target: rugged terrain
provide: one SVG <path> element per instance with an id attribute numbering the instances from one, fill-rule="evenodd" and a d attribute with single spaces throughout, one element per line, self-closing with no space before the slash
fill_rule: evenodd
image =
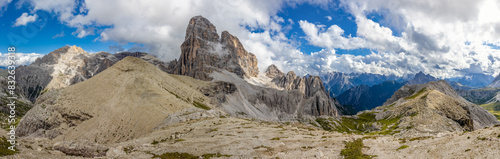
<path id="1" fill-rule="evenodd" d="M 315 121 L 325 129 L 351 133 L 386 134 L 391 134 L 397 136 L 420 136 L 435 135 L 442 132 L 467 131 L 471 131 L 493 126 L 500 123 L 493 115 L 483 108 L 467 101 L 456 93 L 447 82 L 442 80 L 421 84 L 403 86 L 388 100 L 384 104 L 371 110 L 359 112 L 356 116 L 337 118 L 319 118 Z"/>
<path id="2" fill-rule="evenodd" d="M 500 155 L 500 122 L 483 108 L 469 102 L 456 93 L 454 89 L 444 81 L 426 82 L 433 77 L 422 73 L 416 75 L 413 82 L 421 84 L 401 86 L 382 106 L 350 116 L 342 116 L 350 109 L 342 105 L 326 91 L 325 82 L 318 76 L 298 76 L 292 71 L 285 73 L 273 64 L 264 72 L 258 72 L 256 57 L 245 50 L 238 38 L 225 31 L 219 36 L 214 25 L 200 15 L 191 19 L 188 24 L 180 59 L 165 63 L 146 53 L 121 53 L 111 54 L 103 52 L 90 54 L 75 46 L 61 48 L 29 65 L 20 68 L 22 92 L 35 103 L 19 123 L 17 129 L 19 153 L 4 158 L 167 158 L 175 156 L 183 158 L 336 158 L 361 156 L 384 158 L 434 158 L 493 158 Z M 5 138 L 0 138 L 0 147 L 7 145 Z M 388 77 L 379 77 L 370 80 L 377 81 Z M 2 135 L 7 133 L 0 130 Z"/>
<path id="3" fill-rule="evenodd" d="M 168 156 L 181 155 L 185 157 L 202 156 L 219 156 L 216 158 L 276 158 L 341 158 L 341 151 L 346 151 L 345 145 L 357 139 L 361 139 L 364 145 L 358 147 L 364 155 L 375 155 L 380 158 L 494 158 L 500 155 L 500 127 L 492 127 L 469 132 L 446 132 L 428 136 L 416 137 L 401 137 L 386 135 L 367 135 L 347 134 L 322 130 L 295 122 L 278 124 L 243 118 L 238 118 L 226 116 L 219 117 L 203 118 L 172 125 L 156 130 L 150 134 L 139 138 L 123 142 L 111 144 L 99 144 L 92 147 L 85 147 L 85 142 L 70 142 L 74 146 L 67 148 L 62 148 L 63 143 L 40 138 L 24 138 L 20 140 L 20 153 L 6 158 L 85 158 L 83 157 L 65 155 L 62 151 L 67 152 L 81 152 L 94 153 L 100 149 L 105 150 L 106 158 L 149 158 L 162 156 L 166 158 Z"/>
<path id="4" fill-rule="evenodd" d="M 271 67 L 275 75 L 265 76 L 270 73 L 259 73 L 257 66 L 258 62 L 255 56 L 251 53 L 247 52 L 243 46 L 237 38 L 226 31 L 223 31 L 220 38 L 215 27 L 209 20 L 201 16 L 195 16 L 189 22 L 186 31 L 186 36 L 181 48 L 181 55 L 178 60 L 171 61 L 168 65 L 168 72 L 174 74 L 183 75 L 206 81 L 223 81 L 234 87 L 235 92 L 225 93 L 226 95 L 215 92 L 207 93 L 211 97 L 218 97 L 213 101 L 219 101 L 214 104 L 220 106 L 227 112 L 233 115 L 242 115 L 259 119 L 270 120 L 295 120 L 305 118 L 309 116 L 318 116 L 322 115 L 333 116 L 341 115 L 343 109 L 341 105 L 333 98 L 328 95 L 323 85 L 323 81 L 317 76 L 300 77 L 296 76 L 294 72 L 290 72 L 285 75 L 275 66 Z"/>
<path id="5" fill-rule="evenodd" d="M 88 79 L 96 75 L 111 66 L 125 57 L 130 56 L 138 57 L 151 63 L 164 71 L 167 67 L 165 63 L 159 60 L 155 57 L 144 53 L 137 52 L 133 53 L 127 52 L 112 54 L 105 52 L 101 52 L 93 54 L 89 54 L 81 48 L 76 46 L 65 46 L 54 51 L 38 59 L 30 65 L 16 67 L 17 83 L 19 87 L 20 94 L 28 98 L 33 102 L 40 95 L 51 90 L 55 90 L 69 86 Z"/>

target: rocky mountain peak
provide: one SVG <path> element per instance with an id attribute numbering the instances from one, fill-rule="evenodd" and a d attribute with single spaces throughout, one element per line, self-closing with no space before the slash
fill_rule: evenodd
<path id="1" fill-rule="evenodd" d="M 254 54 L 247 52 L 236 36 L 231 35 L 226 31 L 223 32 L 220 40 L 214 25 L 210 23 L 207 19 L 201 16 L 196 16 L 191 19 L 188 25 L 185 41 L 183 43 L 181 47 L 181 55 L 178 61 L 172 61 L 169 67 L 170 73 L 190 76 L 199 79 L 208 81 L 212 79 L 209 75 L 216 69 L 223 69 L 236 74 L 242 78 L 256 77 L 258 75 L 257 60 Z"/>
<path id="2" fill-rule="evenodd" d="M 216 42 L 219 38 L 216 28 L 209 20 L 201 16 L 196 16 L 190 19 L 186 32 L 185 41 L 189 40 L 187 39 L 191 39 L 202 38 L 200 39 Z"/>
<path id="3" fill-rule="evenodd" d="M 70 46 L 68 50 L 68 53 L 81 53 L 85 52 L 82 48 L 74 45 L 72 46 Z"/>
<path id="4" fill-rule="evenodd" d="M 272 79 L 273 79 L 278 76 L 282 76 L 285 74 L 280 70 L 279 70 L 277 66 L 273 64 L 271 64 L 266 70 L 265 72 L 266 76 Z"/>
<path id="5" fill-rule="evenodd" d="M 435 81 L 440 80 L 434 77 L 429 74 L 426 74 L 421 71 L 419 72 L 418 72 L 412 80 L 408 81 L 408 85 L 420 84 L 424 84 L 432 81 Z"/>
<path id="6" fill-rule="evenodd" d="M 237 37 L 232 35 L 228 32 L 227 31 L 223 31 L 221 35 L 221 43 L 228 52 L 236 58 L 237 58 L 237 63 L 244 69 L 246 78 L 247 77 L 255 77 L 258 75 L 257 60 L 256 56 L 254 54 L 247 52 Z"/>

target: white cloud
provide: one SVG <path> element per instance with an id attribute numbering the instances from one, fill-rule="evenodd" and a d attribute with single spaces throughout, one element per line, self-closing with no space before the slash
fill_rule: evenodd
<path id="1" fill-rule="evenodd" d="M 39 16 L 35 14 L 33 15 L 28 15 L 28 13 L 23 13 L 20 17 L 16 19 L 15 24 L 12 26 L 14 27 L 27 25 L 29 23 L 36 21 L 36 20 L 38 17 Z"/>
<path id="2" fill-rule="evenodd" d="M 328 26 L 300 19 L 284 19 L 275 15 L 285 7 L 305 3 L 309 3 L 328 8 L 330 1 L 288 0 L 269 1 L 265 0 L 251 1 L 238 0 L 204 1 L 188 0 L 180 2 L 158 0 L 142 1 L 134 0 L 116 1 L 86 0 L 79 9 L 76 1 L 68 0 L 54 0 L 44 1 L 26 0 L 36 10 L 45 10 L 57 14 L 60 21 L 77 30 L 71 34 L 81 38 L 93 34 L 99 35 L 98 41 L 130 42 L 141 44 L 152 53 L 165 60 L 171 60 L 180 56 L 180 46 L 183 41 L 188 20 L 193 16 L 201 15 L 207 18 L 216 26 L 219 33 L 226 30 L 240 39 L 247 50 L 257 55 L 260 70 L 265 69 L 269 64 L 274 63 L 285 71 L 293 70 L 300 74 L 318 74 L 325 71 L 362 72 L 403 75 L 423 71 L 439 77 L 448 77 L 462 75 L 480 69 L 487 74 L 500 74 L 500 50 L 496 50 L 487 45 L 500 46 L 500 2 L 493 0 L 481 0 L 477 1 L 461 0 L 450 3 L 446 0 L 427 1 L 409 0 L 394 3 L 390 0 L 341 0 L 338 6 L 343 7 L 353 16 L 357 26 L 356 37 L 344 34 L 344 30 L 337 25 Z M 305 34 L 309 44 L 324 48 L 323 50 L 309 55 L 300 51 L 295 41 L 284 36 L 290 29 L 296 21 Z M 358 49 L 365 48 L 375 51 L 366 56 L 339 55 L 334 52 L 339 49 Z M 373 12 L 381 14 L 383 18 L 379 23 L 369 19 L 366 15 Z M 109 26 L 103 30 L 93 29 L 97 26 Z M 251 32 L 246 28 L 264 30 L 257 32 Z M 111 10 L 108 6 L 115 6 Z"/>
<path id="3" fill-rule="evenodd" d="M 333 20 L 332 19 L 332 18 L 333 17 L 329 16 L 324 17 L 329 21 Z"/>
<path id="4" fill-rule="evenodd" d="M 17 66 L 22 65 L 26 65 L 30 64 L 36 60 L 38 58 L 43 56 L 42 54 L 32 53 L 16 53 L 16 61 L 15 65 Z M 9 58 L 8 60 L 9 54 L 4 54 L 0 53 L 0 67 L 5 67 L 9 66 Z"/>
<path id="5" fill-rule="evenodd" d="M 12 3 L 12 0 L 4 0 L 0 1 L 0 16 L 2 16 L 4 11 L 6 11 L 8 6 L 11 1 Z"/>

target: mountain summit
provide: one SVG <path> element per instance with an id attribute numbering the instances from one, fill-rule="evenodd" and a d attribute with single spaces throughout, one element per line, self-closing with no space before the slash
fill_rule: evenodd
<path id="1" fill-rule="evenodd" d="M 202 16 L 196 16 L 191 19 L 186 30 L 186 35 L 185 40 L 181 46 L 181 55 L 178 61 L 171 61 L 171 71 L 170 73 L 189 76 L 203 80 L 209 80 L 213 79 L 208 75 L 213 72 L 214 68 L 223 69 L 236 74 L 240 77 L 256 77 L 258 73 L 257 62 L 255 55 L 246 51 L 238 39 L 238 38 L 230 34 L 226 31 L 223 31 L 220 39 L 217 33 L 216 28 L 212 23 Z"/>

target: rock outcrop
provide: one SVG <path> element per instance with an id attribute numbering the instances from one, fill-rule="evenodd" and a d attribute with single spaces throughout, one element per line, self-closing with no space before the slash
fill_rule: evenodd
<path id="1" fill-rule="evenodd" d="M 213 72 L 214 68 L 223 69 L 236 74 L 240 77 L 256 77 L 258 73 L 257 62 L 255 55 L 246 51 L 238 39 L 238 38 L 230 34 L 226 31 L 222 32 L 220 39 L 217 33 L 216 28 L 212 23 L 202 16 L 196 16 L 191 19 L 186 30 L 185 40 L 181 46 L 181 55 L 178 61 L 172 61 L 169 70 L 170 73 L 189 76 L 206 81 L 213 79 L 208 75 Z"/>

